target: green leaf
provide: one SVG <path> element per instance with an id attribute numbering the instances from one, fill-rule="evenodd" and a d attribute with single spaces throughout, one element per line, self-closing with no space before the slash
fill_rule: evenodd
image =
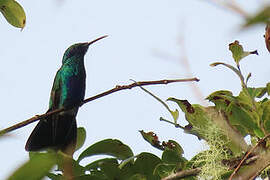
<path id="1" fill-rule="evenodd" d="M 100 168 L 108 178 L 113 180 L 116 179 L 120 179 L 121 175 L 120 173 L 120 169 L 118 167 L 118 162 L 113 162 L 115 163 L 109 162 L 108 161 L 103 163 L 102 163 Z"/>
<path id="2" fill-rule="evenodd" d="M 174 151 L 180 156 L 182 156 L 184 152 L 183 148 L 175 141 L 171 140 L 167 141 L 169 142 L 163 142 L 163 147 L 164 145 L 165 149 L 173 150 Z"/>
<path id="3" fill-rule="evenodd" d="M 160 178 L 164 178 L 174 173 L 175 173 L 176 169 L 176 166 L 172 164 L 168 164 L 162 163 L 158 165 L 157 165 L 154 171 L 154 174 L 159 176 Z"/>
<path id="4" fill-rule="evenodd" d="M 268 96 L 270 96 L 270 83 L 267 83 L 266 87 Z"/>
<path id="5" fill-rule="evenodd" d="M 255 114 L 251 111 L 249 111 L 243 108 L 236 104 L 230 104 L 227 111 L 229 115 L 228 118 L 231 125 L 237 125 L 245 128 L 249 133 L 249 134 L 258 136 L 258 137 L 262 138 L 264 137 L 264 133 L 260 130 L 257 124 L 258 120 L 259 122 L 259 117 L 255 117 Z"/>
<path id="6" fill-rule="evenodd" d="M 263 131 L 259 128 L 255 128 L 254 131 L 255 135 L 260 138 L 263 138 L 265 135 Z"/>
<path id="7" fill-rule="evenodd" d="M 253 116 L 257 116 L 257 113 L 256 108 L 260 105 L 255 101 L 255 97 L 260 97 L 264 95 L 265 91 L 264 89 L 256 88 L 243 88 L 242 90 L 236 98 L 236 102 L 235 100 L 234 104 L 244 109 L 249 112 Z M 259 120 L 258 117 L 254 117 L 255 119 Z M 258 120 L 257 122 L 259 124 Z"/>
<path id="8" fill-rule="evenodd" d="M 203 106 L 201 106 L 197 104 L 192 105 L 186 100 L 181 100 L 174 98 L 170 98 L 167 100 L 171 101 L 176 102 L 183 112 L 185 113 L 187 121 L 193 126 L 195 127 L 202 128 L 206 128 L 209 123 L 211 123 L 211 120 L 208 118 L 210 117 L 205 116 L 204 109 L 203 111 Z"/>
<path id="9" fill-rule="evenodd" d="M 217 109 L 225 110 L 229 105 L 231 103 L 236 101 L 234 96 L 233 95 L 231 91 L 223 90 L 219 90 L 221 91 L 217 91 L 209 95 L 206 99 L 214 103 Z"/>
<path id="10" fill-rule="evenodd" d="M 8 179 L 11 180 L 20 180 L 24 179 L 31 180 L 35 180 L 44 178 L 46 175 L 56 163 L 57 161 L 57 157 L 55 153 L 41 153 L 37 154 L 33 157 L 27 162 L 25 163 L 12 174 Z"/>
<path id="11" fill-rule="evenodd" d="M 263 111 L 262 117 L 261 117 L 264 128 L 264 130 L 268 133 L 270 133 L 270 102 L 269 100 L 267 101 L 263 103 L 262 102 L 261 108 Z"/>
<path id="12" fill-rule="evenodd" d="M 176 151 L 172 150 L 165 150 L 162 155 L 162 161 L 167 164 L 174 164 L 176 166 L 177 164 L 177 168 L 180 169 L 180 168 L 182 169 L 183 168 L 185 163 L 187 160 L 178 154 Z"/>
<path id="13" fill-rule="evenodd" d="M 92 175 L 82 175 L 75 178 L 75 180 L 108 180 L 108 178 L 103 176 L 104 175 L 94 175 L 90 174 Z"/>
<path id="14" fill-rule="evenodd" d="M 83 127 L 79 127 L 78 129 L 77 127 L 77 138 L 76 151 L 82 147 L 85 142 L 86 136 L 86 131 Z"/>
<path id="15" fill-rule="evenodd" d="M 26 19 L 25 13 L 22 7 L 19 3 L 14 0 L 0 0 L 0 11 L 9 23 L 15 27 L 21 28 L 23 29 L 25 25 Z"/>
<path id="16" fill-rule="evenodd" d="M 140 131 L 139 131 L 145 140 L 149 143 L 154 147 L 159 149 L 160 150 L 164 150 L 164 147 L 163 147 L 158 139 L 158 136 L 153 132 L 147 132 L 147 133 L 142 130 Z"/>
<path id="17" fill-rule="evenodd" d="M 148 180 L 144 175 L 140 174 L 136 174 L 134 175 L 127 180 Z"/>
<path id="18" fill-rule="evenodd" d="M 263 87 L 257 88 L 253 88 L 249 87 L 248 90 L 249 93 L 252 98 L 260 98 L 266 94 L 267 92 L 267 88 Z"/>
<path id="19" fill-rule="evenodd" d="M 160 179 L 157 177 L 159 176 L 153 175 L 154 170 L 157 165 L 161 163 L 161 160 L 156 156 L 150 153 L 147 153 L 145 152 L 138 155 L 136 160 L 134 164 L 134 168 L 133 168 L 135 173 L 138 173 L 146 176 L 147 178 L 147 180 L 156 180 Z"/>
<path id="20" fill-rule="evenodd" d="M 243 27 L 245 28 L 251 26 L 255 25 L 259 23 L 267 23 L 270 17 L 270 6 L 266 6 L 266 7 L 258 12 L 253 16 L 250 17 L 246 19 L 246 22 Z"/>
<path id="21" fill-rule="evenodd" d="M 105 158 L 93 162 L 85 167 L 85 170 L 87 170 L 91 172 L 98 172 L 103 173 L 104 176 L 108 178 L 106 179 L 120 179 L 121 175 L 120 168 L 118 167 L 119 165 L 117 159 L 113 158 Z"/>
<path id="22" fill-rule="evenodd" d="M 138 157 L 137 156 L 133 156 L 131 157 L 130 157 L 124 160 L 119 164 L 119 168 L 122 169 L 128 165 L 134 162 L 134 159 Z"/>
<path id="23" fill-rule="evenodd" d="M 130 178 L 134 175 L 137 174 L 134 170 L 134 159 L 137 158 L 138 155 L 131 157 L 121 162 L 119 166 L 118 167 L 120 168 L 121 178 L 118 180 L 125 180 Z M 124 162 L 127 161 L 129 162 Z M 132 159 L 132 163 L 131 161 Z"/>
<path id="24" fill-rule="evenodd" d="M 85 166 L 86 171 L 87 170 L 91 170 L 95 169 L 96 170 L 100 168 L 102 164 L 106 163 L 113 164 L 118 164 L 118 163 L 117 159 L 113 158 L 106 158 L 98 160 L 97 160 Z"/>
<path id="25" fill-rule="evenodd" d="M 229 49 L 232 53 L 232 55 L 237 65 L 239 65 L 240 60 L 247 56 L 251 54 L 255 54 L 258 55 L 258 54 L 257 50 L 249 52 L 243 50 L 242 44 L 241 46 L 239 43 L 240 42 L 236 40 L 235 42 L 229 44 Z"/>
<path id="26" fill-rule="evenodd" d="M 128 146 L 124 144 L 120 141 L 115 139 L 107 139 L 96 143 L 89 147 L 84 151 L 81 153 L 78 159 L 78 161 L 81 161 L 83 158 L 95 155 L 110 155 L 115 157 L 118 159 L 123 160 L 133 156 L 133 152 L 132 151 Z"/>
<path id="27" fill-rule="evenodd" d="M 205 150 L 207 151 L 202 151 L 198 153 L 194 156 L 186 163 L 186 167 L 184 168 L 188 169 L 192 169 L 204 166 L 206 163 L 206 159 L 203 157 L 207 157 L 206 155 L 208 154 L 209 150 Z"/>
<path id="28" fill-rule="evenodd" d="M 154 174 L 159 176 L 160 178 L 164 178 L 174 173 L 175 173 L 176 169 L 176 166 L 172 164 L 168 164 L 162 163 L 158 165 L 157 165 L 154 171 Z"/>

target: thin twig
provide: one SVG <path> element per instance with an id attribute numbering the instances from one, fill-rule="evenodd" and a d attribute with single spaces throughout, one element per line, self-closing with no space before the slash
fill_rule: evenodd
<path id="1" fill-rule="evenodd" d="M 232 180 L 233 177 L 237 172 L 240 168 L 241 166 L 253 151 L 262 143 L 268 138 L 270 137 L 270 134 L 267 135 L 263 138 L 258 141 L 256 145 L 249 150 L 240 162 L 231 175 L 229 179 L 230 180 Z"/>
<path id="2" fill-rule="evenodd" d="M 188 77 L 193 77 L 193 73 L 191 69 L 190 60 L 187 54 L 186 40 L 184 35 L 186 30 L 186 27 L 184 23 L 181 28 L 182 33 L 179 33 L 178 43 L 180 50 L 181 53 L 180 60 L 182 64 L 184 72 L 185 70 L 185 75 Z M 192 84 L 189 84 L 195 96 L 203 105 L 207 105 L 207 101 L 206 103 L 205 98 L 203 94 L 203 93 L 198 85 L 199 84 L 190 83 Z"/>
<path id="3" fill-rule="evenodd" d="M 81 107 L 82 105 L 94 100 L 105 96 L 121 90 L 129 89 L 140 86 L 155 85 L 167 84 L 171 83 L 180 82 L 199 81 L 199 79 L 195 78 L 188 78 L 186 79 L 179 79 L 167 80 L 147 81 L 135 82 L 131 84 L 127 85 L 117 85 L 116 87 L 104 92 L 86 99 L 82 102 Z M 37 115 L 31 118 L 21 122 L 9 127 L 4 129 L 0 131 L 0 136 L 7 133 L 17 129 L 25 126 L 38 120 L 43 119 L 54 114 L 56 114 L 67 110 L 69 109 L 61 108 L 46 113 L 41 115 Z"/>
<path id="4" fill-rule="evenodd" d="M 141 86 L 140 87 L 140 88 L 154 98 L 159 102 L 169 111 L 173 118 L 175 123 L 177 122 L 178 116 L 179 116 L 177 108 L 175 111 L 170 110 L 169 106 L 161 99 L 148 90 Z M 137 81 L 132 80 L 135 82 Z"/>
<path id="5" fill-rule="evenodd" d="M 172 122 L 163 118 L 164 117 L 160 117 L 160 121 L 163 121 L 173 125 L 177 128 L 181 128 L 181 129 L 185 130 L 185 127 L 184 127 L 177 123 Z"/>
<path id="6" fill-rule="evenodd" d="M 234 1 L 231 0 L 231 1 L 214 0 L 213 0 L 209 0 L 207 1 L 216 5 L 220 5 L 219 6 L 227 8 L 228 10 L 232 10 L 231 11 L 236 13 L 236 14 L 240 15 L 245 18 L 248 18 L 249 16 L 249 14 L 243 9 Z"/>
<path id="7" fill-rule="evenodd" d="M 185 170 L 177 172 L 166 177 L 161 179 L 162 180 L 175 180 L 186 177 L 190 176 L 194 176 L 200 173 L 201 169 L 199 168 L 194 168 L 196 169 Z"/>
<path id="8" fill-rule="evenodd" d="M 187 51 L 185 39 L 184 35 L 185 33 L 185 26 L 184 22 L 182 23 L 181 24 L 181 30 L 179 34 L 179 38 L 177 39 L 177 43 L 179 46 L 180 57 L 174 56 L 161 50 L 155 50 L 154 53 L 155 53 L 154 55 L 160 58 L 167 60 L 172 60 L 177 62 L 180 61 L 182 68 L 181 73 L 182 71 L 184 72 L 186 77 L 194 77 L 192 70 L 191 71 L 190 61 L 187 55 Z M 206 100 L 205 102 L 204 96 L 200 88 L 197 84 L 191 83 L 190 84 L 191 90 L 192 90 L 195 96 L 202 104 L 207 105 Z"/>

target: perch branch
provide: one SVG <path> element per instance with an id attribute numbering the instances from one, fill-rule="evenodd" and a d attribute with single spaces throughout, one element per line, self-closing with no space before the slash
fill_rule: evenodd
<path id="1" fill-rule="evenodd" d="M 135 87 L 142 86 L 153 85 L 157 85 L 173 83 L 178 82 L 198 81 L 200 80 L 196 78 L 195 78 L 189 78 L 185 79 L 179 79 L 167 80 L 147 81 L 135 82 L 128 85 L 117 85 L 116 87 L 104 92 L 86 99 L 82 102 L 81 107 L 82 105 L 94 100 L 105 96 L 113 93 L 119 91 L 127 89 L 131 89 Z M 7 133 L 17 129 L 25 126 L 36 121 L 61 112 L 68 110 L 69 109 L 61 108 L 60 109 L 56 109 L 52 111 L 50 111 L 46 113 L 41 115 L 37 115 L 31 118 L 21 122 L 9 127 L 4 129 L 0 131 L 0 136 Z"/>
<path id="2" fill-rule="evenodd" d="M 233 177 L 237 172 L 240 168 L 242 164 L 246 161 L 251 153 L 262 143 L 268 138 L 270 137 L 270 134 L 267 135 L 263 138 L 259 140 L 255 146 L 250 149 L 242 159 L 233 172 L 230 177 L 229 180 L 232 180 Z"/>

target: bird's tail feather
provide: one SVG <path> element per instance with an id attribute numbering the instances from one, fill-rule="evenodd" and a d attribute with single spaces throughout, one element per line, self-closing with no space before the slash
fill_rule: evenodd
<path id="1" fill-rule="evenodd" d="M 26 143 L 25 147 L 26 151 L 37 151 L 44 150 L 48 148 L 52 148 L 58 150 L 66 151 L 70 151 L 70 150 L 74 151 L 76 144 L 77 132 L 77 128 L 75 116 L 73 116 L 69 114 L 64 114 L 62 115 L 51 116 L 46 119 L 42 120 L 39 121 L 39 122 L 32 132 Z"/>

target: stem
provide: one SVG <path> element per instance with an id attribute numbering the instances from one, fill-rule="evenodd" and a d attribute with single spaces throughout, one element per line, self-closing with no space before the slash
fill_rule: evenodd
<path id="1" fill-rule="evenodd" d="M 185 127 L 181 126 L 181 125 L 170 121 L 165 119 L 162 117 L 160 117 L 160 121 L 163 121 L 173 125 L 177 128 L 181 128 L 181 129 L 185 130 Z"/>
<path id="2" fill-rule="evenodd" d="M 257 112 L 257 110 L 254 98 L 253 99 L 248 91 L 248 89 L 247 84 L 246 84 L 240 68 L 240 66 L 241 65 L 237 64 L 237 67 L 241 76 L 240 77 L 241 82 L 242 86 L 243 89 L 250 99 L 252 103 L 253 109 L 253 110 Z"/>

